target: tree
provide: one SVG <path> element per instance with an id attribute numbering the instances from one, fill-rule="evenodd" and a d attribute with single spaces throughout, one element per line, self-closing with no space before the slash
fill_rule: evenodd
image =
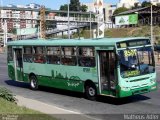
<path id="1" fill-rule="evenodd" d="M 70 0 L 70 10 L 73 11 L 78 11 L 82 8 L 81 7 L 79 0 Z"/>
<path id="2" fill-rule="evenodd" d="M 68 11 L 66 10 L 68 10 L 68 6 L 69 5 L 65 4 L 60 6 L 60 10 Z"/>
<path id="3" fill-rule="evenodd" d="M 113 15 L 115 15 L 123 12 L 128 11 L 128 9 L 124 7 L 119 7 L 121 8 L 117 8 L 114 12 Z"/>
<path id="4" fill-rule="evenodd" d="M 88 8 L 86 5 L 80 5 L 82 4 L 78 1 L 80 0 L 70 0 L 70 5 L 69 3 L 70 11 L 79 11 L 86 12 Z M 59 10 L 62 10 L 67 11 L 68 9 L 68 5 L 66 4 L 62 5 L 61 5 Z"/>
<path id="5" fill-rule="evenodd" d="M 65 4 L 60 6 L 60 10 L 64 11 L 68 11 L 68 6 L 69 5 Z M 61 16 L 67 16 L 67 13 L 60 13 Z"/>
<path id="6" fill-rule="evenodd" d="M 88 6 L 84 5 L 81 6 L 81 11 L 84 12 L 86 12 L 88 8 Z"/>
<path id="7" fill-rule="evenodd" d="M 140 3 L 135 3 L 133 7 L 132 8 L 132 9 L 136 9 L 141 7 L 142 6 L 138 4 Z"/>
<path id="8" fill-rule="evenodd" d="M 141 3 L 143 4 L 140 6 L 144 7 L 148 7 L 152 5 L 152 3 L 150 2 L 145 1 Z"/>
<path id="9" fill-rule="evenodd" d="M 13 29 L 8 32 L 15 34 L 17 33 L 17 29 L 15 28 L 11 28 Z"/>

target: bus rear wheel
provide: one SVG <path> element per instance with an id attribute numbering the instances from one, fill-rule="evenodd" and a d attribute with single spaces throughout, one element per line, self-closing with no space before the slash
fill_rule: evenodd
<path id="1" fill-rule="evenodd" d="M 38 81 L 36 77 L 37 76 L 32 75 L 30 78 L 30 88 L 33 90 L 37 90 L 38 88 Z"/>
<path id="2" fill-rule="evenodd" d="M 95 85 L 91 85 L 93 84 L 89 85 L 89 84 L 85 86 L 85 94 L 86 98 L 93 101 L 96 100 L 97 94 L 96 88 Z"/>

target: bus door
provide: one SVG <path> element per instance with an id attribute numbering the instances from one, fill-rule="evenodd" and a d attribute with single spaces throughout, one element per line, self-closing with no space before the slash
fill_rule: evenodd
<path id="1" fill-rule="evenodd" d="M 111 95 L 115 95 L 115 75 L 116 71 L 115 66 L 115 56 L 114 51 L 99 51 L 99 77 L 100 93 L 103 94 Z"/>
<path id="2" fill-rule="evenodd" d="M 15 49 L 14 50 L 14 59 L 15 73 L 15 77 L 17 81 L 23 81 L 23 64 L 22 53 L 22 49 L 21 48 L 17 48 Z"/>

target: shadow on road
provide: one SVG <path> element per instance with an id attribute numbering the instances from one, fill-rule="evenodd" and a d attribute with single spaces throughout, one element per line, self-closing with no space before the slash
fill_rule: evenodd
<path id="1" fill-rule="evenodd" d="M 115 98 L 103 96 L 99 96 L 97 100 L 98 102 L 109 103 L 107 104 L 117 105 L 121 105 L 128 104 L 136 102 L 143 101 L 150 99 L 149 97 L 142 95 L 137 95 L 133 96 L 124 98 Z"/>
<path id="2" fill-rule="evenodd" d="M 29 84 L 27 83 L 19 82 L 12 80 L 5 80 L 5 83 L 8 85 L 21 88 L 29 88 Z"/>
<path id="3" fill-rule="evenodd" d="M 135 95 L 137 96 L 133 96 L 125 98 L 115 98 L 103 96 L 98 96 L 97 98 L 97 102 L 99 102 L 115 105 L 120 105 L 127 104 L 135 102 L 144 101 L 150 99 L 150 98 L 143 95 Z M 79 92 L 75 92 L 67 90 L 58 89 L 49 87 L 39 86 L 39 91 L 43 91 L 44 92 L 57 94 L 62 95 L 73 97 L 80 98 L 84 98 L 84 94 Z M 29 90 L 29 84 L 27 83 L 19 82 L 11 80 L 6 80 L 7 81 L 5 81 L 7 85 L 8 83 L 8 85 L 17 87 L 22 88 L 28 88 Z"/>
<path id="4" fill-rule="evenodd" d="M 38 91 L 41 91 L 51 93 L 63 95 L 74 97 L 81 98 L 83 97 L 83 94 L 78 92 L 74 92 L 67 90 L 58 89 L 50 87 L 40 86 L 39 87 Z M 25 88 L 30 89 L 30 85 L 27 83 L 19 82 L 12 80 L 7 80 L 4 82 L 8 85 L 20 88 Z"/>

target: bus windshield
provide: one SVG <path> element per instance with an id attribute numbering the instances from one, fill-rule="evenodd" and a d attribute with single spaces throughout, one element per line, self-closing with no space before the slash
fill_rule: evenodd
<path id="1" fill-rule="evenodd" d="M 151 47 L 144 47 L 146 46 L 138 48 L 131 49 L 119 50 L 118 53 L 120 57 L 119 64 L 120 62 L 120 73 L 123 78 L 139 76 L 139 75 L 143 75 L 151 73 L 153 73 L 155 70 L 154 60 L 153 51 Z"/>

